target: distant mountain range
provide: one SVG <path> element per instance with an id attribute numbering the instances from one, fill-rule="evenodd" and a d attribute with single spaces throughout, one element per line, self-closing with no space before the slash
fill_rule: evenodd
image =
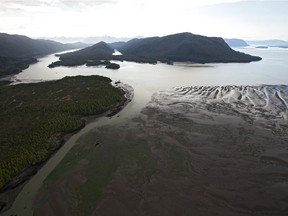
<path id="1" fill-rule="evenodd" d="M 93 37 L 56 37 L 42 38 L 45 39 L 51 40 L 63 43 L 68 43 L 81 42 L 87 44 L 94 44 L 98 43 L 102 41 L 108 43 L 110 43 L 122 41 L 126 42 L 134 38 L 125 37 L 121 37 L 103 36 L 95 36 Z M 138 37 L 135 38 L 144 38 L 140 36 Z"/>
<path id="2" fill-rule="evenodd" d="M 125 37 L 100 36 L 96 36 L 94 37 L 52 37 L 42 38 L 48 40 L 46 39 L 51 40 L 63 43 L 68 43 L 81 42 L 87 44 L 94 44 L 98 43 L 102 41 L 108 43 L 118 44 L 119 43 L 124 43 L 133 39 L 135 39 L 133 38 Z M 287 48 L 288 46 L 288 41 L 273 39 L 275 40 L 248 40 L 246 41 L 242 39 L 234 38 L 228 39 L 230 38 L 224 38 L 225 42 L 231 47 L 238 47 L 255 46 L 259 46 L 278 47 Z M 139 39 L 143 39 L 145 37 L 139 36 L 138 37 L 134 37 Z"/>
<path id="3" fill-rule="evenodd" d="M 72 49 L 76 49 L 84 47 L 88 45 L 81 43 L 76 43 L 64 44 L 57 42 L 49 40 L 37 39 L 39 40 L 32 39 L 28 37 L 20 35 L 13 35 L 2 33 L 0 33 L 0 75 L 6 75 L 19 72 L 29 66 L 29 64 L 34 63 L 37 61 L 35 57 L 48 54 L 67 50 Z"/>
<path id="4" fill-rule="evenodd" d="M 154 37 L 139 39 L 133 39 L 127 42 L 119 42 L 108 44 L 101 42 L 88 48 L 67 54 L 60 55 L 60 59 L 64 64 L 75 59 L 90 60 L 120 60 L 155 63 L 159 61 L 168 63 L 172 63 L 176 61 L 186 61 L 198 63 L 225 62 L 248 62 L 261 60 L 262 58 L 238 52 L 229 47 L 222 38 L 212 37 L 207 37 L 199 35 L 195 35 L 190 33 L 180 33 L 161 37 Z M 123 55 L 118 56 L 112 55 L 111 48 L 119 50 Z"/>
<path id="5" fill-rule="evenodd" d="M 32 39 L 28 37 L 20 35 L 11 35 L 3 33 L 0 33 L 0 56 L 11 57 L 35 57 L 41 55 L 63 51 L 71 49 L 82 48 L 88 45 L 81 43 L 76 43 L 64 44 L 57 42 L 49 40 L 37 39 Z"/>
<path id="6" fill-rule="evenodd" d="M 288 41 L 273 39 L 275 40 L 247 40 L 247 41 L 240 39 L 225 39 L 225 42 L 231 47 L 244 47 L 248 46 L 263 47 L 275 47 L 284 48 L 288 48 Z"/>
<path id="7" fill-rule="evenodd" d="M 273 47 L 288 48 L 288 41 L 278 40 L 249 40 L 246 42 L 253 46 L 264 46 Z"/>
<path id="8" fill-rule="evenodd" d="M 227 44 L 231 47 L 245 47 L 250 45 L 245 41 L 241 39 L 224 39 Z"/>

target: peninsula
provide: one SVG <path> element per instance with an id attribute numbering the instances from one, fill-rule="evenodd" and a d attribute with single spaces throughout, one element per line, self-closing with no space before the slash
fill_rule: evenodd
<path id="1" fill-rule="evenodd" d="M 29 65 L 37 62 L 37 57 L 57 52 L 74 49 L 78 49 L 87 46 L 86 44 L 80 43 L 63 44 L 55 41 L 39 39 L 34 39 L 21 35 L 12 35 L 4 33 L 0 33 L 0 76 L 5 76 L 21 72 L 23 70 L 29 67 Z"/>

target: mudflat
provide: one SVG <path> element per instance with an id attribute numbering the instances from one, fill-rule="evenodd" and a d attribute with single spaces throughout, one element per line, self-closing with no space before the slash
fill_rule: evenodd
<path id="1" fill-rule="evenodd" d="M 201 87 L 180 87 L 156 93 L 140 114 L 133 118 L 124 120 L 113 125 L 98 127 L 81 137 L 57 168 L 47 178 L 34 203 L 34 214 L 43 216 L 52 215 L 89 215 L 114 216 L 145 215 L 154 216 L 163 215 L 167 216 L 192 215 L 230 215 L 234 216 L 251 215 L 288 215 L 288 124 L 287 120 L 288 110 L 288 86 L 203 86 Z"/>

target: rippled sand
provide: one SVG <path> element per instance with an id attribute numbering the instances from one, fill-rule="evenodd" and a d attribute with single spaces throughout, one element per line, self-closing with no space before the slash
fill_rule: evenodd
<path id="1" fill-rule="evenodd" d="M 66 160 L 60 166 L 61 174 L 55 175 L 52 181 L 48 179 L 45 185 L 46 189 L 41 191 L 35 203 L 35 215 L 62 215 L 76 213 L 81 215 L 79 209 L 89 215 L 125 216 L 134 215 L 160 216 L 203 215 L 207 216 L 226 215 L 284 215 L 288 213 L 288 123 L 287 119 L 288 111 L 288 86 L 213 86 L 203 87 L 179 87 L 154 94 L 150 102 L 137 117 L 111 126 L 104 126 L 93 131 L 80 141 L 77 148 L 77 154 L 81 156 L 74 166 L 65 166 Z M 96 192 L 97 174 L 97 166 L 101 167 L 101 162 L 107 168 L 112 158 L 117 158 L 122 155 L 113 165 L 114 169 L 110 177 L 101 189 L 102 193 L 101 197 L 85 206 L 83 202 L 85 194 L 82 188 L 88 188 L 91 193 Z M 95 149 L 94 143 L 88 140 L 101 140 L 101 144 Z M 92 180 L 91 169 L 95 174 Z M 95 162 L 97 158 L 102 158 L 99 162 Z"/>

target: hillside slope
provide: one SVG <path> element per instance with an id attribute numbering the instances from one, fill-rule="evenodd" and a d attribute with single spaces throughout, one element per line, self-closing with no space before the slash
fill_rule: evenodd
<path id="1" fill-rule="evenodd" d="M 96 59 L 102 59 L 111 58 L 112 54 L 114 53 L 114 49 L 109 46 L 109 45 L 102 41 L 92 46 L 88 47 L 85 48 L 78 51 L 73 52 L 60 55 L 60 60 L 68 60 L 75 59 L 79 60 L 79 59 L 83 60 Z"/>
<path id="2" fill-rule="evenodd" d="M 34 58 L 39 56 L 71 49 L 81 48 L 86 45 L 81 43 L 68 44 L 64 44 L 57 42 L 49 40 L 40 40 L 32 39 L 28 37 L 20 35 L 12 35 L 4 33 L 0 33 L 0 75 L 7 75 L 17 73 L 26 68 L 29 67 L 29 64 L 37 62 L 38 61 Z"/>
<path id="3" fill-rule="evenodd" d="M 261 60 L 261 58 L 234 51 L 234 50 L 229 47 L 222 38 L 212 37 L 207 37 L 193 34 L 189 33 L 180 33 L 178 34 L 170 35 L 162 37 L 155 37 L 140 39 L 134 39 L 125 43 L 122 47 L 118 48 L 121 53 L 125 56 L 135 56 L 158 60 L 163 61 L 188 61 L 201 63 L 218 62 L 246 62 L 257 61 Z"/>

